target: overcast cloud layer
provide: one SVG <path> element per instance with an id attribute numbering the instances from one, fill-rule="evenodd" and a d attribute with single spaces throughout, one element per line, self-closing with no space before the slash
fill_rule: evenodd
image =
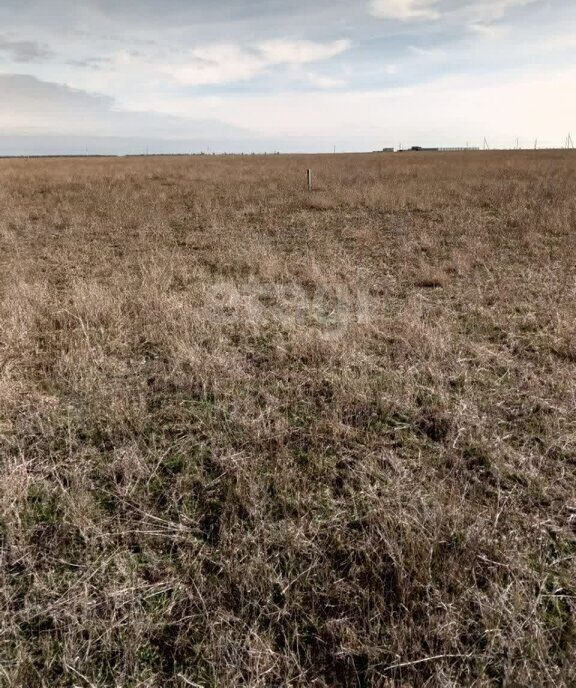
<path id="1" fill-rule="evenodd" d="M 511 147 L 519 136 L 521 145 L 561 146 L 569 133 L 576 134 L 576 3 L 572 0 L 358 0 L 355 4 L 345 0 L 220 0 L 0 0 L 0 154 L 106 152 L 273 151 L 373 150 L 390 145 L 481 145 L 485 136 L 492 147 Z"/>

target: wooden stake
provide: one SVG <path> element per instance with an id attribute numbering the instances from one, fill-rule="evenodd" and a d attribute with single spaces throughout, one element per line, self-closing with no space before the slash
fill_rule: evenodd
<path id="1" fill-rule="evenodd" d="M 312 170 L 310 169 L 307 170 L 307 175 L 308 191 L 311 192 L 312 192 L 313 188 L 312 177 Z"/>

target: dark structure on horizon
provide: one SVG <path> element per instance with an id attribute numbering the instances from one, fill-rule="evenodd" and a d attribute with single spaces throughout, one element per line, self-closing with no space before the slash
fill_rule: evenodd
<path id="1" fill-rule="evenodd" d="M 468 146 L 464 147 L 430 147 L 412 146 L 407 152 L 450 152 L 473 151 L 478 151 L 481 149 L 478 147 L 472 147 Z M 401 149 L 399 152 L 403 152 Z"/>

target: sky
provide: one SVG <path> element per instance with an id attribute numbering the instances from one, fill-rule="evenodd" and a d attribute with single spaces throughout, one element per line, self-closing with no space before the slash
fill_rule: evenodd
<path id="1" fill-rule="evenodd" d="M 490 147 L 526 147 L 563 146 L 569 132 L 576 139 L 576 0 L 257 0 L 0 0 L 0 154 L 212 152 L 295 152 L 361 151 L 403 146 L 482 146 L 485 138 Z"/>

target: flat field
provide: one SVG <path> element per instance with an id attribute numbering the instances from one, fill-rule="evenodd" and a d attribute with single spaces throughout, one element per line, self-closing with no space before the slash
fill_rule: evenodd
<path id="1" fill-rule="evenodd" d="M 0 686 L 11 687 L 351 686 L 575 686 L 576 669 L 576 154 L 565 152 L 43 160 L 0 160 Z M 306 191 L 306 170 L 313 168 L 317 189 Z"/>

